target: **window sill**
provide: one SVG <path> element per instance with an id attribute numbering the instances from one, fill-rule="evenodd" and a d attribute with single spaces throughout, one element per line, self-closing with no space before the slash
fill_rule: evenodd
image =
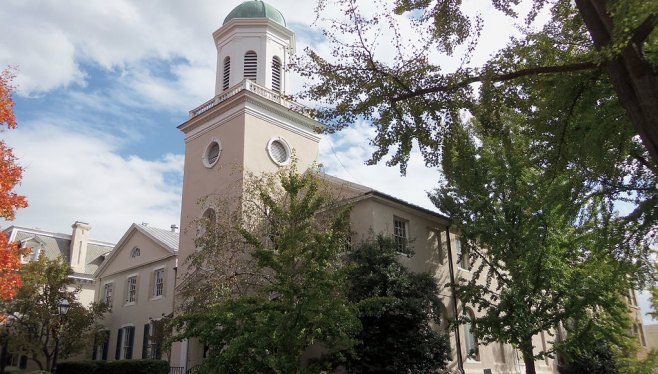
<path id="1" fill-rule="evenodd" d="M 151 301 L 156 300 L 164 299 L 162 298 L 165 296 L 161 295 L 158 295 L 160 296 L 155 296 L 150 299 Z"/>
<path id="2" fill-rule="evenodd" d="M 136 304 L 136 302 L 129 302 L 125 304 L 123 305 L 125 306 L 132 306 Z"/>

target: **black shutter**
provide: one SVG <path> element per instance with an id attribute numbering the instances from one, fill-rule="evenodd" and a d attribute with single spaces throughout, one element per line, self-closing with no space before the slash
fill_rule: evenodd
<path id="1" fill-rule="evenodd" d="M 150 324 L 146 323 L 144 326 L 143 346 L 142 351 L 142 359 L 144 359 L 148 358 L 147 355 L 148 346 L 149 342 L 149 336 Z"/>
<path id="2" fill-rule="evenodd" d="M 94 334 L 93 351 L 92 356 L 92 360 L 97 360 L 98 345 L 99 336 L 100 332 L 96 332 L 95 336 Z"/>
<path id="3" fill-rule="evenodd" d="M 105 333 L 105 341 L 103 345 L 102 360 L 103 360 L 107 361 L 108 357 L 109 350 L 110 332 L 110 330 L 106 330 Z"/>
<path id="4" fill-rule="evenodd" d="M 135 331 L 135 327 L 133 326 L 128 329 L 129 334 L 127 338 L 129 339 L 128 342 L 128 351 L 126 354 L 126 359 L 132 359 L 133 353 L 134 339 Z"/>
<path id="5" fill-rule="evenodd" d="M 121 328 L 120 327 L 118 331 L 117 342 L 116 347 L 115 360 L 120 360 L 121 356 L 122 343 L 123 329 Z"/>
<path id="6" fill-rule="evenodd" d="M 24 355 L 23 354 L 20 358 L 19 369 L 26 369 L 27 365 L 28 356 Z"/>

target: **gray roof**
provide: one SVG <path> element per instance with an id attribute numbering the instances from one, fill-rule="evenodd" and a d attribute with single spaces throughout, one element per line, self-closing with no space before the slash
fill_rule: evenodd
<path id="1" fill-rule="evenodd" d="M 141 224 L 135 224 L 135 226 L 144 231 L 148 234 L 160 241 L 164 244 L 168 246 L 172 251 L 177 252 L 179 247 L 179 234 L 170 230 L 162 229 L 149 226 Z"/>
<path id="2" fill-rule="evenodd" d="M 52 236 L 47 234 L 24 231 L 17 227 L 16 235 L 14 241 L 19 242 L 25 240 L 35 239 L 43 244 L 41 251 L 51 260 L 56 259 L 60 254 L 66 262 L 70 263 L 69 253 L 70 251 L 70 238 L 68 239 L 57 236 Z M 97 244 L 91 241 L 88 245 L 87 249 L 85 270 L 84 274 L 92 275 L 105 258 L 102 255 L 108 252 L 112 247 L 111 243 L 103 244 Z"/>

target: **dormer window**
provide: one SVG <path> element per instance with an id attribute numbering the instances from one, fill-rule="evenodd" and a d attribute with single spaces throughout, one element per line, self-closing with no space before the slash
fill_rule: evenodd
<path id="1" fill-rule="evenodd" d="M 140 249 L 139 247 L 135 247 L 132 251 L 130 255 L 131 258 L 135 258 L 140 256 Z"/>
<path id="2" fill-rule="evenodd" d="M 222 87 L 224 91 L 228 90 L 230 82 L 230 57 L 226 57 L 224 60 L 223 69 L 223 76 Z"/>
<path id="3" fill-rule="evenodd" d="M 278 56 L 274 56 L 272 60 L 272 89 L 277 92 L 281 92 L 281 86 L 282 66 L 281 61 Z"/>
<path id="4" fill-rule="evenodd" d="M 257 74 L 257 56 L 256 52 L 252 51 L 247 51 L 244 57 L 244 78 L 256 82 Z"/>

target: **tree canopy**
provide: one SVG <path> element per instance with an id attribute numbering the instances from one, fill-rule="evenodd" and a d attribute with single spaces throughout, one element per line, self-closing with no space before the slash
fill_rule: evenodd
<path id="1" fill-rule="evenodd" d="M 347 355 L 346 369 L 350 373 L 398 373 L 423 374 L 446 368 L 449 359 L 451 348 L 447 331 L 439 331 L 443 327 L 447 327 L 447 315 L 442 315 L 439 295 L 440 289 L 435 278 L 430 273 L 415 273 L 401 263 L 398 246 L 392 237 L 381 234 L 376 237 L 361 243 L 356 243 L 348 256 L 350 264 L 348 298 L 359 306 L 359 316 L 363 329 L 356 337 L 361 343 L 356 346 L 354 357 Z"/>
<path id="2" fill-rule="evenodd" d="M 263 372 L 286 373 L 319 373 L 322 367 L 305 362 L 312 350 L 316 353 L 349 352 L 356 341 L 352 336 L 360 327 L 355 308 L 345 296 L 346 273 L 340 254 L 344 251 L 349 223 L 349 209 L 339 205 L 322 189 L 318 176 L 311 172 L 301 175 L 292 167 L 282 169 L 276 174 L 246 179 L 243 201 L 212 201 L 213 210 L 200 221 L 200 236 L 197 242 L 198 252 L 189 258 L 191 272 L 183 287 L 184 313 L 174 319 L 175 328 L 179 333 L 174 339 L 196 337 L 211 348 L 199 372 L 204 373 L 250 373 Z M 331 367 L 331 361 L 322 363 Z"/>
<path id="3" fill-rule="evenodd" d="M 12 190 L 20 183 L 23 168 L 19 166 L 11 148 L 7 146 L 4 140 L 0 140 L 0 218 L 7 220 L 13 220 L 17 209 L 27 207 L 27 201 L 25 197 L 17 194 Z M 21 266 L 21 255 L 26 253 L 26 249 L 19 249 L 17 243 L 9 243 L 7 235 L 1 232 L 0 237 L 0 299 L 10 299 L 14 297 L 22 284 L 22 280 L 18 271 Z M 13 89 L 11 82 L 14 76 L 8 68 L 0 73 L 0 133 L 5 130 L 4 125 L 8 129 L 15 129 L 17 124 L 13 110 L 14 102 L 12 98 Z"/>
<path id="4" fill-rule="evenodd" d="M 24 265 L 21 271 L 23 286 L 18 292 L 15 299 L 0 301 L 0 308 L 15 320 L 9 341 L 13 352 L 20 352 L 38 364 L 40 369 L 50 371 L 55 348 L 56 334 L 60 336 L 59 358 L 65 358 L 79 353 L 92 346 L 95 334 L 100 328 L 97 323 L 109 309 L 105 303 L 95 303 L 88 307 L 82 305 L 77 299 L 81 289 L 72 287 L 74 280 L 68 276 L 74 273 L 68 264 L 60 257 L 51 261 L 42 253 L 37 260 Z M 60 321 L 58 306 L 63 299 L 70 303 L 70 309 L 64 321 Z"/>
<path id="5" fill-rule="evenodd" d="M 617 215 L 610 201 L 600 197 L 593 199 L 582 197 L 583 178 L 577 170 L 566 170 L 547 176 L 534 157 L 541 147 L 533 147 L 524 116 L 511 112 L 502 117 L 495 132 L 473 119 L 462 128 L 453 127 L 453 138 L 445 146 L 443 165 L 445 180 L 431 197 L 437 207 L 450 215 L 458 229 L 463 252 L 470 262 L 472 278 L 462 279 L 454 286 L 458 299 L 483 313 L 473 319 L 475 337 L 482 343 L 502 342 L 510 344 L 522 352 L 527 373 L 534 373 L 534 361 L 574 346 L 582 350 L 595 342 L 590 337 L 595 333 L 614 344 L 620 344 L 630 326 L 625 294 L 648 281 L 651 270 L 646 232 L 635 237 L 627 233 L 642 230 Z M 554 334 L 561 331 L 567 332 L 550 339 L 552 344 L 546 347 L 533 347 L 532 338 L 541 333 Z"/>

